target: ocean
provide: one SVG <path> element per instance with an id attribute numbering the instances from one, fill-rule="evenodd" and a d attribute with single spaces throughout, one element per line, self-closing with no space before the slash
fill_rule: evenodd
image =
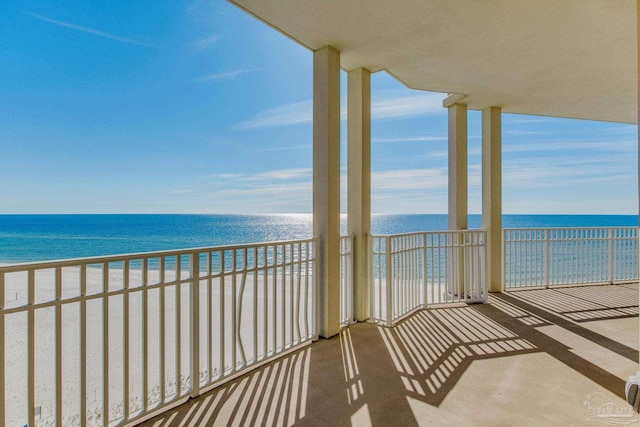
<path id="1" fill-rule="evenodd" d="M 81 215 L 70 214 L 66 215 L 0 215 L 0 264 L 5 264 L 154 251 L 307 238 L 312 237 L 312 218 L 310 214 L 290 215 L 180 215 L 158 214 L 93 214 Z M 503 228 L 547 227 L 634 226 L 638 226 L 638 215 L 503 215 Z M 447 214 L 424 214 L 419 215 L 373 215 L 372 220 L 372 233 L 377 234 L 390 234 L 420 231 L 447 230 Z M 481 228 L 481 215 L 469 215 L 469 228 Z M 346 217 L 342 218 L 342 233 L 346 235 Z"/>

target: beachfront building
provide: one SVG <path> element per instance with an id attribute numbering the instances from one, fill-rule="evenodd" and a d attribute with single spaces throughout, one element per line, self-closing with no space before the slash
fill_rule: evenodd
<path id="1" fill-rule="evenodd" d="M 636 416 L 622 402 L 624 377 L 635 373 L 638 361 L 637 229 L 569 232 L 571 238 L 597 251 L 583 257 L 579 269 L 594 273 L 591 279 L 578 278 L 570 261 L 582 258 L 563 238 L 548 230 L 509 237 L 502 228 L 501 114 L 510 113 L 629 123 L 638 123 L 638 1 L 585 0 L 520 2 L 418 1 L 368 1 L 232 0 L 234 4 L 313 52 L 313 240 L 192 250 L 0 268 L 0 287 L 23 280 L 27 287 L 26 303 L 4 313 L 24 313 L 27 336 L 27 424 L 36 425 L 43 408 L 37 404 L 34 320 L 36 309 L 53 309 L 52 322 L 60 324 L 65 279 L 79 284 L 79 295 L 70 295 L 68 304 L 78 304 L 79 398 L 77 426 L 143 422 L 152 426 L 221 424 L 252 425 L 418 425 L 432 423 L 494 425 L 499 422 L 522 425 L 571 425 L 613 418 L 633 422 Z M 385 71 L 412 89 L 448 93 L 443 105 L 449 113 L 449 231 L 395 237 L 371 235 L 371 108 L 370 75 Z M 467 110 L 482 111 L 482 230 L 467 230 Z M 348 237 L 340 236 L 340 70 L 348 74 Z M 59 359 L 50 362 L 55 381 L 52 425 L 64 425 L 63 366 Z M 557 250 L 569 251 L 560 266 L 531 267 L 534 256 Z M 508 280 L 535 288 L 517 296 L 502 293 Z M 583 281 L 608 284 L 601 287 L 544 289 Z M 36 283 L 50 279 L 53 294 L 35 297 Z M 57 326 L 53 354 L 62 354 L 62 330 Z M 113 328 L 125 330 L 121 345 L 114 345 Z M 100 326 L 98 335 L 89 334 L 92 315 Z M 88 384 L 95 382 L 100 388 L 89 400 Z M 129 307 L 134 303 L 144 308 L 139 319 Z M 5 396 L 6 372 L 0 378 L 0 396 Z M 87 356 L 97 347 L 102 355 L 97 361 Z M 0 399 L 0 414 L 5 412 L 9 398 Z M 421 309 L 452 303 L 459 304 L 436 310 Z M 5 314 L 0 317 L 0 334 L 5 334 Z M 9 355 L 0 350 L 0 367 Z M 124 354 L 114 365 L 111 354 Z M 122 310 L 114 321 L 113 306 Z"/>

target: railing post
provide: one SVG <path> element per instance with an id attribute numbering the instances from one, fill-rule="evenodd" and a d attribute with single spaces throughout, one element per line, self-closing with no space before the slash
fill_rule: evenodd
<path id="1" fill-rule="evenodd" d="M 319 279 L 318 268 L 318 262 L 320 239 L 314 238 L 311 243 L 312 250 L 311 271 L 312 272 L 311 283 L 312 288 L 310 293 L 311 297 L 311 320 L 312 334 L 313 336 L 312 341 L 318 341 L 319 337 L 318 315 L 320 298 L 318 292 L 318 283 Z"/>
<path id="2" fill-rule="evenodd" d="M 393 304 L 392 281 L 392 270 L 393 266 L 391 250 L 391 237 L 385 237 L 386 247 L 386 284 L 386 306 L 387 322 L 387 326 L 393 326 L 393 319 L 392 310 Z"/>
<path id="3" fill-rule="evenodd" d="M 423 272 L 422 277 L 423 275 L 422 286 L 422 307 L 427 309 L 428 303 L 428 293 L 427 289 L 428 285 L 427 279 L 428 275 L 428 267 L 427 262 L 428 258 L 427 253 L 427 233 L 422 233 L 422 254 Z"/>
<path id="4" fill-rule="evenodd" d="M 548 229 L 544 229 L 544 233 L 545 249 L 544 266 L 545 288 L 549 288 L 550 283 L 549 282 L 549 246 Z"/>
<path id="5" fill-rule="evenodd" d="M 191 368 L 191 397 L 197 397 L 200 392 L 200 382 L 199 378 L 200 362 L 200 349 L 199 342 L 200 334 L 199 325 L 200 303 L 199 293 L 200 283 L 199 276 L 200 278 L 199 253 L 194 251 L 191 255 L 191 260 L 190 264 L 191 268 L 191 278 L 190 282 L 191 286 L 190 310 L 191 326 L 190 330 Z"/>
<path id="6" fill-rule="evenodd" d="M 482 293 L 482 301 L 483 303 L 487 301 L 487 293 L 491 286 L 489 282 L 488 275 L 488 265 L 489 261 L 488 252 L 489 250 L 487 242 L 488 242 L 488 231 L 484 230 L 482 233 L 483 240 L 482 241 L 482 245 L 479 249 L 482 256 L 481 262 L 484 267 L 483 288 L 481 289 Z M 501 293 L 505 288 L 504 281 L 502 281 L 501 286 Z M 501 277 L 504 277 L 504 270 L 502 268 Z M 501 237 L 502 235 L 502 229 L 501 231 Z"/>
<path id="7" fill-rule="evenodd" d="M 608 231 L 609 235 L 609 280 L 610 284 L 613 284 L 615 279 L 615 259 L 614 254 L 615 256 L 614 233 L 614 229 L 610 227 Z"/>
<path id="8" fill-rule="evenodd" d="M 504 229 L 502 229 L 502 270 L 501 274 L 502 282 L 501 290 L 502 292 L 506 291 L 507 286 L 506 282 L 507 274 L 506 272 L 507 268 L 507 259 L 506 261 L 507 253 L 507 231 Z"/>
<path id="9" fill-rule="evenodd" d="M 375 267 L 374 263 L 375 259 L 375 256 L 373 252 L 374 242 L 374 238 L 370 233 L 365 233 L 364 237 L 366 241 L 365 246 L 367 248 L 367 252 L 366 256 L 368 257 L 367 271 L 368 271 L 366 284 L 369 288 L 368 293 L 370 312 L 370 318 L 373 318 L 376 309 L 375 302 L 375 294 L 376 290 L 375 285 Z"/>

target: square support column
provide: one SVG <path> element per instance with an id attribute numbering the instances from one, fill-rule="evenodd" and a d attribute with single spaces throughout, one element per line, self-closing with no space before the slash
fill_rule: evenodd
<path id="1" fill-rule="evenodd" d="M 328 46 L 314 52 L 313 61 L 313 226 L 314 238 L 318 239 L 317 263 L 314 272 L 316 283 L 316 322 L 318 334 L 322 337 L 328 338 L 339 333 L 340 325 L 340 166 L 340 52 Z"/>
<path id="2" fill-rule="evenodd" d="M 482 111 L 482 227 L 487 230 L 487 276 L 489 291 L 499 293 L 502 289 L 502 180 L 501 147 L 502 143 L 501 124 L 501 107 L 491 107 Z"/>
<path id="3" fill-rule="evenodd" d="M 467 155 L 468 149 L 467 104 L 454 104 L 448 107 L 448 136 L 449 140 L 448 151 L 448 224 L 450 230 L 466 230 L 468 226 L 468 162 Z M 455 295 L 463 296 L 465 292 L 465 253 L 462 241 L 456 236 L 452 243 L 456 246 L 450 251 L 448 291 Z"/>
<path id="4" fill-rule="evenodd" d="M 354 237 L 353 258 L 354 308 L 354 319 L 358 321 L 367 320 L 370 316 L 369 283 L 369 252 L 368 237 L 371 231 L 371 106 L 370 71 L 361 68 L 348 72 L 348 157 L 348 234 Z"/>
<path id="5" fill-rule="evenodd" d="M 467 136 L 467 104 L 454 104 L 448 108 L 448 138 L 449 142 L 448 149 L 448 224 L 450 230 L 465 230 L 468 226 L 468 192 L 467 151 L 468 147 Z"/>

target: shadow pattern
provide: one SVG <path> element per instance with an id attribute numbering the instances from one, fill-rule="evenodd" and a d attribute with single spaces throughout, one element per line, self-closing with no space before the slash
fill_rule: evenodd
<path id="1" fill-rule="evenodd" d="M 472 361 L 476 360 L 528 353 L 540 351 L 534 344 L 470 307 L 439 309 L 419 312 L 392 329 L 380 327 L 378 329 L 393 360 L 407 392 L 416 398 L 430 404 L 438 406 L 450 391 Z"/>
<path id="2" fill-rule="evenodd" d="M 637 285 L 625 284 L 627 285 L 598 285 L 552 288 L 548 289 L 522 290 L 512 291 L 507 294 L 532 305 L 543 308 L 554 313 L 565 317 L 575 322 L 583 322 L 633 317 L 638 316 L 638 292 Z"/>
<path id="3" fill-rule="evenodd" d="M 544 352 L 617 396 L 624 390 L 624 380 L 579 355 L 568 346 L 544 333 L 541 327 L 552 326 L 562 328 L 637 363 L 639 351 L 581 326 L 584 321 L 621 318 L 637 311 L 637 286 L 617 286 L 610 288 L 604 286 L 521 291 L 489 295 L 488 304 L 468 305 L 419 311 L 391 328 L 365 323 L 353 324 L 331 339 L 323 339 L 269 363 L 203 395 L 140 425 L 147 426 L 341 426 L 345 425 L 378 426 L 418 426 L 417 421 L 408 401 L 409 397 L 438 408 L 474 361 Z"/>

